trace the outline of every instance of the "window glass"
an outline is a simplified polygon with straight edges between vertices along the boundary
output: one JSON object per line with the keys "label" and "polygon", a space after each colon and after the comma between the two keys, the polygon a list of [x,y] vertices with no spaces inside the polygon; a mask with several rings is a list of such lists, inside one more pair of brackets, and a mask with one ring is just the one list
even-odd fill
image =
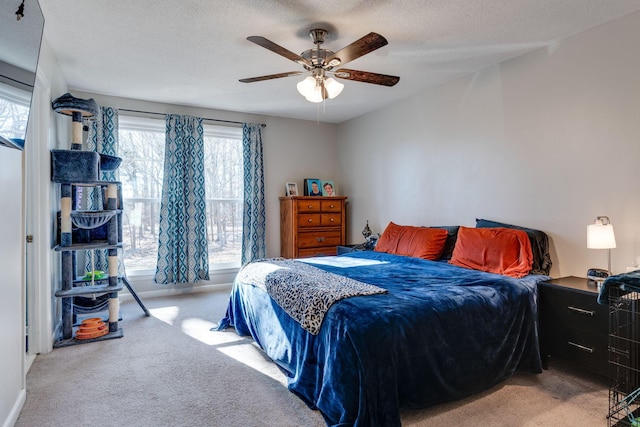
{"label": "window glass", "polygon": [[26,130],[29,113],[30,93],[21,90],[7,85],[0,85],[0,135],[10,139],[16,138],[20,139],[25,137]]}
{"label": "window glass", "polygon": [[[129,274],[153,274],[156,268],[158,241],[159,212],[162,189],[165,136],[165,123],[163,119],[149,119],[119,115],[119,155],[123,160],[118,170],[122,184],[124,208],[123,219],[123,241],[125,265]],[[210,270],[239,266],[241,249],[243,176],[241,129],[204,124],[205,183],[207,204],[207,230]]]}

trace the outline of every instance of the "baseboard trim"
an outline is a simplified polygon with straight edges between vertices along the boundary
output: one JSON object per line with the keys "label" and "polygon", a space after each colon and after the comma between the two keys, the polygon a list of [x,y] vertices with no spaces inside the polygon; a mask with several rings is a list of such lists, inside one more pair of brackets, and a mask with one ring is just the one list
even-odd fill
{"label": "baseboard trim", "polygon": [[3,424],[3,427],[13,427],[16,423],[26,400],[26,391],[23,387],[18,395],[16,400],[12,408]]}
{"label": "baseboard trim", "polygon": [[28,373],[32,365],[35,360],[36,356],[36,354],[33,354],[29,353],[25,355],[25,373]]}
{"label": "baseboard trim", "polygon": [[[136,292],[136,293],[144,303],[145,298],[165,297],[172,296],[201,293],[228,291],[232,288],[232,283],[225,283],[221,284],[214,284],[183,288],[178,288],[174,287],[165,289],[161,289],[149,291]],[[119,293],[120,301],[125,302],[134,300],[133,295],[125,290]]]}

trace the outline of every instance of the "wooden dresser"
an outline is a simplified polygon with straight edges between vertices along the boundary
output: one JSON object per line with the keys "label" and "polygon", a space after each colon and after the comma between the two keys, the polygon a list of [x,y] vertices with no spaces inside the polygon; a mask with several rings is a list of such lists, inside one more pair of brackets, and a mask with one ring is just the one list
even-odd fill
{"label": "wooden dresser", "polygon": [[346,244],[346,227],[345,206],[347,197],[314,197],[290,196],[280,198],[281,238],[281,256],[285,258],[299,258],[315,256],[336,255],[336,246]]}

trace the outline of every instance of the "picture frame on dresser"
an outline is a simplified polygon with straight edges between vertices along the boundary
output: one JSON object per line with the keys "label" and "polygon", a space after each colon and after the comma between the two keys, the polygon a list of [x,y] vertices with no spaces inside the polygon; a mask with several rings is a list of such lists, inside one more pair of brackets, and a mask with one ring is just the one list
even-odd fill
{"label": "picture frame on dresser", "polygon": [[297,196],[299,195],[298,191],[297,184],[296,182],[287,182],[285,186],[286,193],[286,196]]}
{"label": "picture frame on dresser", "polygon": [[336,196],[335,186],[334,185],[332,180],[322,180],[321,183],[321,187],[322,195],[325,197],[332,197]]}
{"label": "picture frame on dresser", "polygon": [[322,196],[322,190],[321,183],[320,179],[314,178],[305,178],[304,183],[304,196]]}

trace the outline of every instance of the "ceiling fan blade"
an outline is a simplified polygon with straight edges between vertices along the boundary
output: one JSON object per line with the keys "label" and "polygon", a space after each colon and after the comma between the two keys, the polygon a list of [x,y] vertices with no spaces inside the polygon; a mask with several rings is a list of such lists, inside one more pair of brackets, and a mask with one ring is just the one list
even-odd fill
{"label": "ceiling fan blade", "polygon": [[[387,40],[382,36],[374,32],[371,32],[363,37],[340,50],[329,57],[325,60],[325,64],[329,64],[334,66],[347,63],[388,44]],[[337,59],[339,62],[335,63]]]}
{"label": "ceiling fan blade", "polygon": [[267,80],[280,78],[299,75],[303,74],[307,74],[307,72],[299,71],[293,71],[291,72],[287,72],[275,74],[256,77],[249,78],[239,79],[240,82],[248,83]]}
{"label": "ceiling fan blade", "polygon": [[299,64],[311,66],[312,64],[306,59],[299,55],[294,53],[279,45],[261,36],[250,36],[246,39],[271,51]]}
{"label": "ceiling fan blade", "polygon": [[335,76],[342,79],[352,80],[357,81],[387,86],[394,86],[400,79],[400,77],[362,71],[347,69],[339,69],[334,72]]}

